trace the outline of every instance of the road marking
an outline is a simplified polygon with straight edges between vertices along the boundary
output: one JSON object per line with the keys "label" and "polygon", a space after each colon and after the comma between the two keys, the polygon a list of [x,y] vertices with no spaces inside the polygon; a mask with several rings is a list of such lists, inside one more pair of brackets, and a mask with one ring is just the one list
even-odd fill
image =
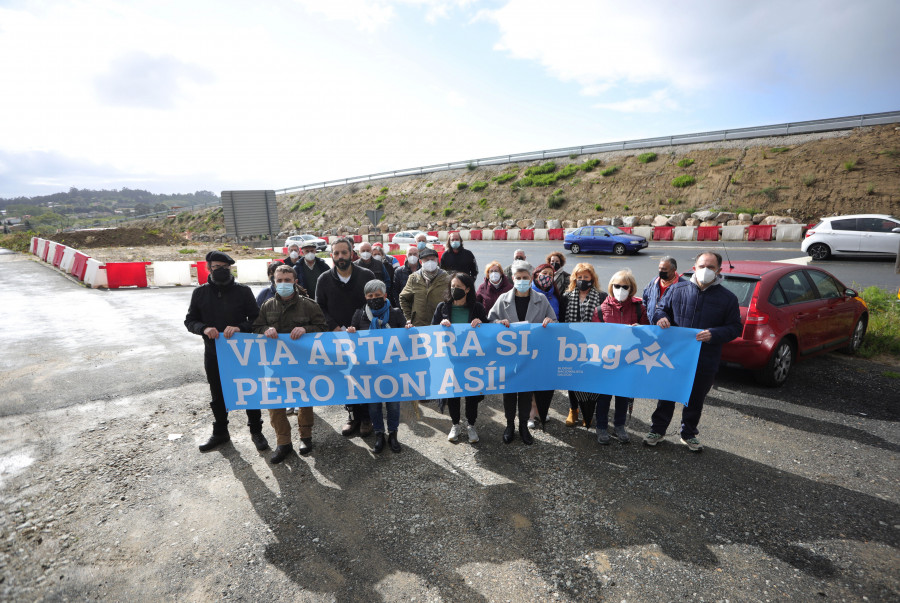
{"label": "road marking", "polygon": [[791,258],[780,260],[773,260],[773,262],[779,263],[783,263],[804,265],[808,265],[812,262],[812,257],[808,256],[805,256],[797,258]]}

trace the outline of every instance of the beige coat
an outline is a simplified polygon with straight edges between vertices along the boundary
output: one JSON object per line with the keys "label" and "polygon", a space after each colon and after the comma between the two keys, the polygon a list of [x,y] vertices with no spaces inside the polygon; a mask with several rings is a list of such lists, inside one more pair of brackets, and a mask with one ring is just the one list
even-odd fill
{"label": "beige coat", "polygon": [[415,326],[426,326],[431,325],[433,315],[439,303],[445,300],[449,290],[449,285],[451,278],[446,271],[439,269],[429,284],[424,277],[424,270],[420,269],[410,275],[406,285],[399,295],[400,306],[407,320]]}

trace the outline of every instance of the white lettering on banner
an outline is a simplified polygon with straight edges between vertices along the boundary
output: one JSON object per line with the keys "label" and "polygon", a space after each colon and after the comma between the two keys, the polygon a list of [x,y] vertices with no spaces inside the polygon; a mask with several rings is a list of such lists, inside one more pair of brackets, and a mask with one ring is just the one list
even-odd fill
{"label": "white lettering on banner", "polygon": [[391,336],[387,348],[384,359],[384,363],[393,363],[392,358],[395,356],[402,362],[408,361],[408,357],[403,350],[398,337],[396,336]]}
{"label": "white lettering on banner", "polygon": [[359,392],[360,395],[367,399],[371,398],[371,386],[370,388],[371,375],[363,375],[360,377],[363,381],[362,385],[353,375],[344,375],[348,389],[347,400],[354,400],[358,398],[357,394],[354,392]]}
{"label": "white lettering on banner", "polygon": [[[335,389],[334,383],[326,376],[319,375],[310,380],[310,389],[313,397],[319,401],[328,401],[333,397]],[[326,394],[322,395],[318,392],[318,384],[324,382],[327,386]]]}
{"label": "white lettering on banner", "polygon": [[276,345],[275,353],[272,360],[272,364],[277,366],[281,365],[282,358],[287,358],[288,360],[287,364],[292,365],[296,365],[298,362],[290,350],[286,342],[278,338]]}
{"label": "white lettering on banner", "polygon": [[602,368],[611,370],[619,367],[621,353],[622,349],[620,345],[608,345],[603,348],[602,357],[606,363],[609,363]]}
{"label": "white lettering on banner", "polygon": [[621,345],[607,345],[602,350],[598,344],[586,343],[568,343],[565,337],[561,337],[557,339],[559,343],[558,362],[588,362],[601,364],[602,368],[612,370],[619,366],[622,348]]}
{"label": "white lettering on banner", "polygon": [[[247,403],[246,396],[251,396],[255,394],[257,390],[256,380],[248,378],[237,378],[233,380],[237,389],[238,398],[237,403],[239,405],[246,405]],[[252,386],[252,389],[248,390],[245,389],[246,384]]]}
{"label": "white lettering on banner", "polygon": [[309,364],[318,364],[320,360],[325,366],[332,366],[333,364],[324,349],[324,346],[321,340],[317,339],[313,342],[309,359]]}
{"label": "white lettering on banner", "polygon": [[300,395],[300,399],[304,402],[309,403],[309,398],[305,390],[305,383],[303,379],[299,377],[285,377],[283,380],[286,390],[285,403],[292,403],[296,401],[295,394]]}
{"label": "white lettering on banner", "polygon": [[378,361],[375,356],[374,345],[376,343],[381,344],[383,341],[383,337],[367,336],[369,337],[359,337],[358,342],[358,346],[366,346],[368,359],[365,364],[371,365],[378,364]]}
{"label": "white lettering on banner", "polygon": [[516,353],[516,347],[513,341],[506,341],[511,339],[515,341],[517,333],[514,331],[501,331],[497,336],[497,343],[499,347],[497,353],[502,356],[508,356]]}
{"label": "white lettering on banner", "polygon": [[262,398],[260,402],[262,404],[281,404],[282,400],[280,396],[270,399],[268,395],[274,394],[278,391],[276,387],[281,381],[279,378],[264,377],[260,379]]}
{"label": "white lettering on banner", "polygon": [[[505,367],[499,367],[493,366],[496,361],[492,361],[486,368],[474,367],[467,368],[463,373],[464,379],[462,383],[457,379],[454,369],[450,368],[446,369],[438,393],[441,395],[471,393],[481,393],[486,391],[497,391],[505,389]],[[487,373],[488,384],[485,388],[484,374]]]}
{"label": "white lettering on banner", "polygon": [[335,364],[342,366],[348,364],[344,359],[345,355],[350,360],[349,364],[353,365],[359,365],[355,352],[356,345],[351,339],[335,339]]}
{"label": "white lettering on banner", "polygon": [[454,333],[449,331],[437,331],[435,334],[435,346],[436,350],[435,357],[444,357],[447,355],[444,350],[449,349],[451,356],[458,356],[455,345],[456,337]]}
{"label": "white lettering on banner", "polygon": [[[382,375],[375,379],[374,385],[376,394],[382,398],[390,398],[395,396],[399,389],[399,385],[393,377],[389,375]],[[386,382],[390,383],[391,389],[386,390],[382,389],[382,384]]]}
{"label": "white lettering on banner", "polygon": [[249,364],[250,351],[251,347],[254,343],[254,340],[250,339],[243,339],[239,340],[243,343],[244,352],[242,355],[238,350],[238,340],[233,338],[225,341],[231,348],[236,358],[240,365],[245,367]]}
{"label": "white lettering on banner", "polygon": [[466,338],[461,352],[461,356],[465,357],[469,356],[471,349],[476,351],[475,356],[477,357],[481,357],[485,356],[479,340],[478,335],[474,329],[467,332]]}
{"label": "white lettering on banner", "polygon": [[402,373],[400,376],[403,383],[403,396],[408,397],[411,395],[410,387],[412,388],[419,397],[423,397],[426,395],[425,376],[427,375],[427,371],[421,371],[416,373],[416,377],[418,378],[418,382],[414,382],[408,373]]}
{"label": "white lettering on banner", "polygon": [[432,355],[433,351],[430,344],[431,337],[426,334],[412,334],[410,337],[412,344],[412,354],[408,359],[415,360],[419,360],[426,359]]}

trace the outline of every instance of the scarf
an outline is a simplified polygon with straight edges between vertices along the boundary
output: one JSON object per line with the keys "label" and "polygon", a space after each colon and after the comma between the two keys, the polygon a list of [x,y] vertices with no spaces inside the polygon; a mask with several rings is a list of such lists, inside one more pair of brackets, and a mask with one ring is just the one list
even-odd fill
{"label": "scarf", "polygon": [[379,311],[373,311],[367,304],[365,307],[366,314],[370,321],[370,329],[375,329],[388,328],[389,314],[391,308],[390,303],[386,298],[385,303]]}
{"label": "scarf", "polygon": [[580,299],[580,292],[577,288],[564,294],[567,298],[566,315],[566,322],[590,322],[596,310],[602,302],[600,292],[596,287],[592,287],[588,292],[583,303]]}

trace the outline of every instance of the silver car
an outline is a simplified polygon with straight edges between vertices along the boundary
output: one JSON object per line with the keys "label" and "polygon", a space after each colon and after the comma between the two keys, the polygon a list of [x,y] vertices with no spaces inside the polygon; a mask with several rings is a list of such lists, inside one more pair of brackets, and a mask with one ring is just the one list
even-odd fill
{"label": "silver car", "polygon": [[800,249],[815,260],[825,260],[834,255],[849,255],[893,257],[897,255],[900,248],[900,220],[891,216],[879,214],[860,214],[825,218],[808,230]]}
{"label": "silver car", "polygon": [[316,245],[317,252],[324,251],[326,250],[328,244],[326,240],[314,236],[309,234],[303,234],[299,235],[294,235],[289,237],[285,240],[284,247],[288,247],[292,244],[297,244],[301,246],[312,243]]}

